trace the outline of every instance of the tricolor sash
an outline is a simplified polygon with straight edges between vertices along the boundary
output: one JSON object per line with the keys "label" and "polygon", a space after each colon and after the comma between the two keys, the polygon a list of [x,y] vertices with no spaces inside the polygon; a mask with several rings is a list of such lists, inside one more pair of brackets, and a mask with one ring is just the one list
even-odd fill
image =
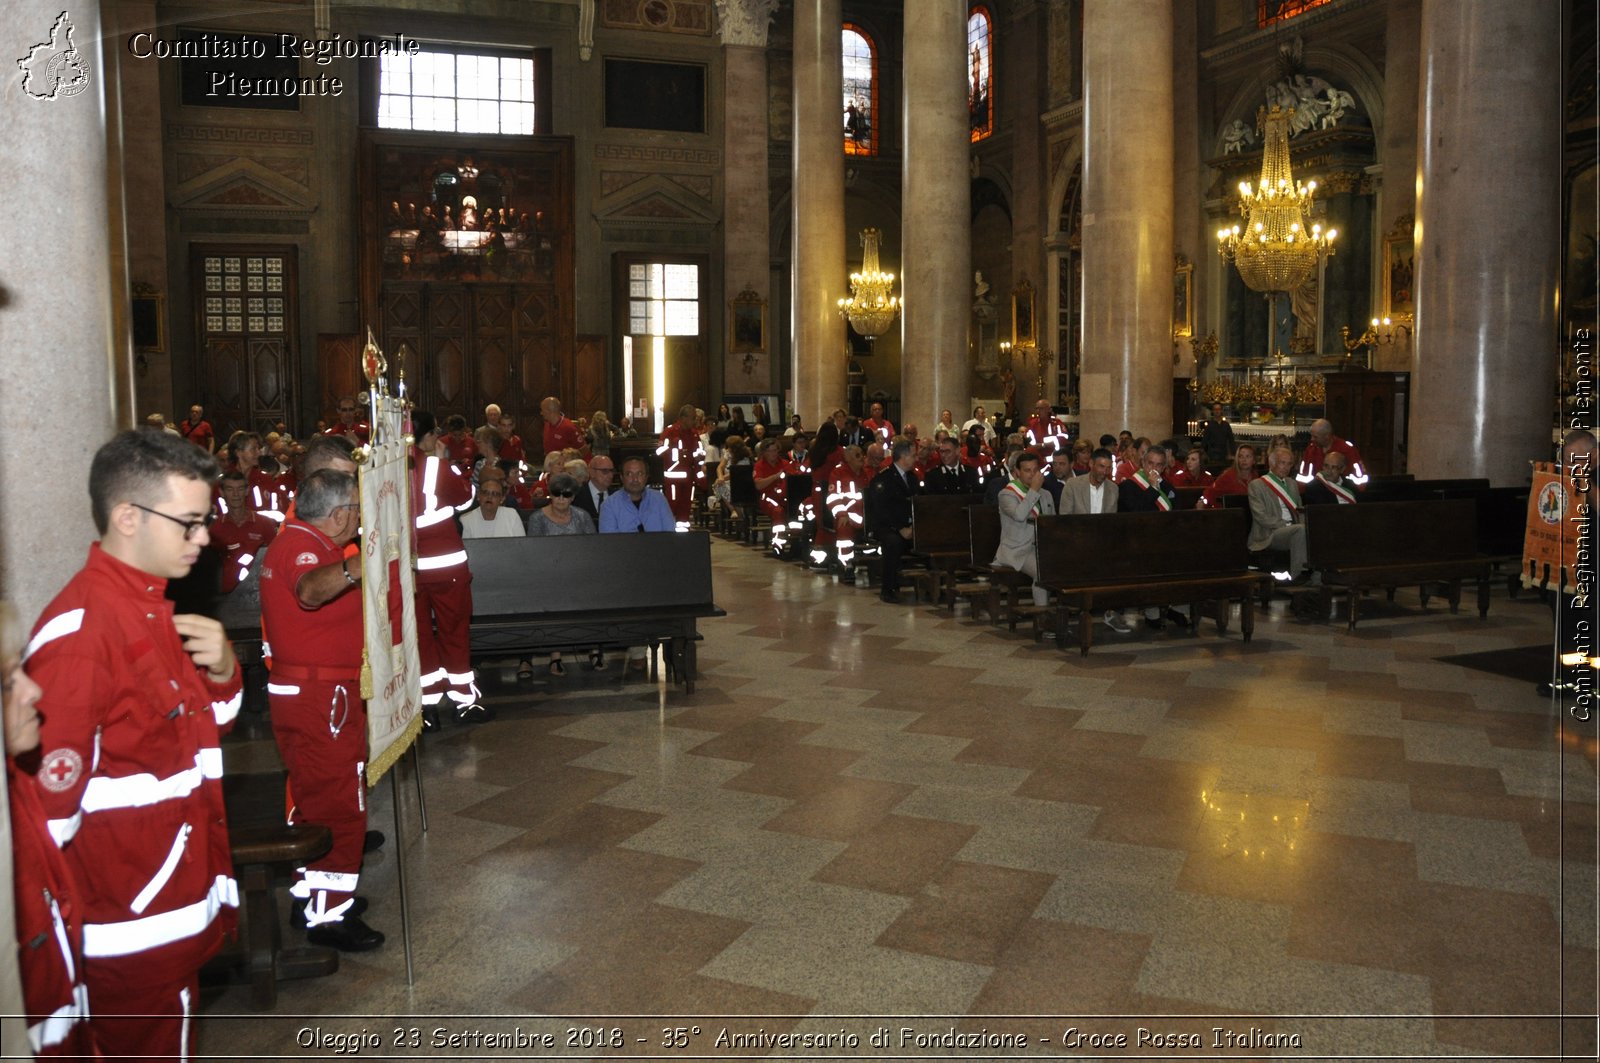
{"label": "tricolor sash", "polygon": [[1154,491],[1156,496],[1156,505],[1161,512],[1170,512],[1173,508],[1173,504],[1159,486],[1153,484],[1143,471],[1138,471],[1130,478],[1138,483],[1143,489]]}
{"label": "tricolor sash", "polygon": [[1338,504],[1354,504],[1357,500],[1354,493],[1339,484],[1323,479],[1323,483],[1335,496]]}
{"label": "tricolor sash", "polygon": [[1299,508],[1299,503],[1295,501],[1291,495],[1287,486],[1282,483],[1275,474],[1269,473],[1263,479],[1269,488],[1277,497],[1292,518]]}
{"label": "tricolor sash", "polygon": [[[1027,490],[1021,486],[1017,480],[1013,479],[1007,485],[1005,489],[1013,492],[1021,499],[1026,500]],[[1042,498],[1035,500],[1031,507],[1034,512],[1042,515]]]}

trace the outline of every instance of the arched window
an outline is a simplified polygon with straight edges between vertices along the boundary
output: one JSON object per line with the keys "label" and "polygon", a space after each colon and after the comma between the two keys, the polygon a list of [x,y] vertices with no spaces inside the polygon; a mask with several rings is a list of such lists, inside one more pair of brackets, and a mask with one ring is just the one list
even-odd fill
{"label": "arched window", "polygon": [[969,61],[970,65],[968,80],[971,140],[975,142],[988,137],[993,131],[993,51],[992,18],[987,7],[981,5],[970,8],[967,28]]}
{"label": "arched window", "polygon": [[843,75],[842,87],[844,150],[847,155],[878,155],[878,65],[876,49],[866,31],[855,25],[846,22],[842,31]]}

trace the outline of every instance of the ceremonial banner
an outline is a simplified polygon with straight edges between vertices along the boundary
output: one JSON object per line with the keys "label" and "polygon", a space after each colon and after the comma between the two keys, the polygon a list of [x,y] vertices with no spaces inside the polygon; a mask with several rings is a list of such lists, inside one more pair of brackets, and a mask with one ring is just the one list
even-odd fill
{"label": "ceremonial banner", "polygon": [[1578,562],[1577,551],[1581,523],[1593,516],[1580,511],[1580,496],[1565,480],[1558,467],[1551,463],[1534,463],[1526,527],[1522,574],[1524,585],[1530,587],[1562,586],[1570,593],[1574,588]]}
{"label": "ceremonial banner", "polygon": [[364,606],[363,693],[367,706],[369,739],[368,784],[374,786],[416,739],[422,728],[421,710],[420,661],[417,646],[412,553],[408,425],[403,398],[388,394],[382,359],[369,334],[363,367],[369,380],[371,439],[359,467],[362,525],[361,544]]}

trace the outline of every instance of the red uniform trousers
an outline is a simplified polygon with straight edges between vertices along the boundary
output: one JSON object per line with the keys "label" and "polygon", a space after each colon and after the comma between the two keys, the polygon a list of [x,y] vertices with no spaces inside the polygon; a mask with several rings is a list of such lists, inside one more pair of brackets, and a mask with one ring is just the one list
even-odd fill
{"label": "red uniform trousers", "polygon": [[437,708],[447,694],[458,711],[476,702],[479,694],[470,660],[470,622],[473,611],[470,570],[464,564],[418,577],[416,585],[416,610],[424,708]]}
{"label": "red uniform trousers", "polygon": [[367,823],[364,770],[367,757],[367,719],[357,676],[340,675],[341,668],[296,668],[277,663],[268,686],[274,735],[286,768],[293,805],[287,821],[322,824],[332,832],[332,846],[328,853],[298,870],[290,895],[303,904],[308,928],[342,920],[359,882]]}
{"label": "red uniform trousers", "polygon": [[696,480],[688,471],[682,474],[684,478],[673,478],[669,471],[669,475],[664,482],[664,493],[670,509],[680,527],[687,528],[692,518],[694,493],[697,485]]}
{"label": "red uniform trousers", "polygon": [[194,1059],[192,1013],[199,1001],[199,972],[175,982],[162,981],[136,982],[122,980],[104,985],[96,978],[94,964],[84,971],[92,1011],[91,1024],[97,1044],[107,1059],[138,1059],[142,1061],[188,1061]]}

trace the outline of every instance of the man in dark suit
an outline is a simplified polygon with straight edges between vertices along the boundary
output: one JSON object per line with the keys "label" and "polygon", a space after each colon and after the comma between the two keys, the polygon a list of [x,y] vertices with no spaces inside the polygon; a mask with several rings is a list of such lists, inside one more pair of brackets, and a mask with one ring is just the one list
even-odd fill
{"label": "man in dark suit", "polygon": [[959,447],[954,439],[945,436],[937,445],[939,460],[922,478],[922,492],[926,494],[954,495],[963,494],[979,494],[980,488],[975,469],[961,462]]}
{"label": "man in dark suit", "polygon": [[864,451],[867,446],[877,440],[873,433],[862,426],[858,418],[851,416],[847,416],[840,433],[840,446],[849,446],[853,445],[861,447]]}
{"label": "man in dark suit", "polygon": [[1058,513],[1064,512],[1061,503],[1063,488],[1067,480],[1072,478],[1072,453],[1063,447],[1055,451],[1050,457],[1044,481],[1045,490],[1049,492]]}
{"label": "man in dark suit", "polygon": [[608,495],[612,493],[615,474],[615,466],[609,454],[596,454],[589,462],[589,481],[581,486],[573,500],[572,505],[587,512],[598,523],[600,506]]}
{"label": "man in dark suit", "polygon": [[1347,458],[1340,451],[1331,451],[1324,455],[1321,469],[1315,479],[1300,489],[1305,505],[1338,504],[1353,504],[1357,502],[1358,494],[1355,485],[1347,481],[1345,477]]}
{"label": "man in dark suit", "polygon": [[891,465],[876,475],[869,486],[867,500],[867,517],[869,529],[881,545],[883,560],[880,599],[890,603],[899,603],[900,571],[901,561],[912,537],[912,498],[918,489],[910,471],[916,459],[911,441],[897,436],[890,447]]}

